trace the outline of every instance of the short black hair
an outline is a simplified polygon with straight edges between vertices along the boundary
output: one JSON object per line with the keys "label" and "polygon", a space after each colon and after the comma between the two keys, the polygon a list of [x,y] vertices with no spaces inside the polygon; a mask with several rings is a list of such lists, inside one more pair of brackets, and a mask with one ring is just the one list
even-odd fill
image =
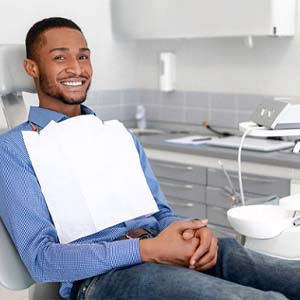
{"label": "short black hair", "polygon": [[77,30],[81,32],[83,35],[81,28],[74,22],[72,20],[61,17],[50,17],[37,22],[30,28],[26,36],[26,57],[30,59],[34,59],[36,53],[35,52],[38,45],[42,43],[42,34],[46,31],[53,28],[58,28],[65,27]]}

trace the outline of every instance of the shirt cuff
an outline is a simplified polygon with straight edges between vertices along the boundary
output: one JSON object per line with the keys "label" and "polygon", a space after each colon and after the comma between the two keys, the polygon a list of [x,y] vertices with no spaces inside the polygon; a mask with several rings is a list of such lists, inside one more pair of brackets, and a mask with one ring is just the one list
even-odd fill
{"label": "shirt cuff", "polygon": [[115,268],[128,266],[142,263],[141,256],[140,257],[139,239],[127,239],[129,240],[125,240],[115,241],[111,243],[110,244],[110,248],[109,248],[111,260],[111,264],[112,268]]}

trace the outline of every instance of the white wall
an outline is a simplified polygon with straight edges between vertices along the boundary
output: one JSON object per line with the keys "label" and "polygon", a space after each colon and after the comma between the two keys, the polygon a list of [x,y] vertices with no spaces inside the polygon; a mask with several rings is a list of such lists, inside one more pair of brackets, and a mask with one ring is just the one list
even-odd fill
{"label": "white wall", "polygon": [[[254,39],[254,49],[248,49],[241,38],[147,41],[126,41],[116,40],[112,35],[110,17],[109,0],[87,0],[83,2],[78,0],[68,1],[54,0],[50,1],[32,0],[23,1],[15,0],[1,0],[0,43],[22,43],[29,27],[36,21],[42,18],[52,16],[65,16],[71,18],[81,26],[88,40],[89,45],[93,52],[94,78],[92,89],[96,90],[103,89],[148,88],[158,88],[159,69],[158,56],[161,51],[175,51],[177,55],[177,88],[181,90],[190,90],[216,92],[269,94],[300,96],[300,25],[299,20],[297,26],[298,34],[293,38],[260,38]],[[297,11],[300,16],[300,4]]]}
{"label": "white wall", "polygon": [[28,0],[24,1],[16,0],[0,0],[0,9],[1,13],[0,24],[0,44],[15,43],[24,43],[25,36],[28,30],[33,23],[43,18],[53,16],[62,16],[73,19],[82,29],[92,50],[92,58],[94,65],[94,79],[92,89],[96,90],[103,89],[113,89],[132,88],[136,86],[136,47],[134,42],[127,42],[115,41],[112,36],[111,31],[109,0],[86,0],[82,1],[78,0],[54,0],[50,1],[34,0]]}
{"label": "white wall", "polygon": [[300,11],[300,5],[298,5],[298,21],[297,28],[298,34],[293,38],[260,38],[254,39],[254,48],[250,49],[245,46],[244,40],[240,38],[174,40],[154,41],[142,41],[138,42],[139,65],[139,71],[140,77],[139,86],[149,88],[158,88],[158,82],[159,70],[158,57],[160,51],[174,51],[177,55],[177,88],[180,90],[190,90],[216,92],[243,93],[255,93],[260,94],[300,96],[300,25],[299,21]]}

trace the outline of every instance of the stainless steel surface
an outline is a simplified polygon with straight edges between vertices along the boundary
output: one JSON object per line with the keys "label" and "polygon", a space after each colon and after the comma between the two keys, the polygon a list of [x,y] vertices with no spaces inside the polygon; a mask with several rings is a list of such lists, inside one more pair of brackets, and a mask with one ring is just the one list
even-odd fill
{"label": "stainless steel surface", "polygon": [[9,94],[5,96],[1,96],[3,105],[5,117],[9,128],[11,128],[15,127],[23,122],[27,120],[27,111],[22,97],[15,94]]}
{"label": "stainless steel surface", "polygon": [[150,129],[146,128],[144,129],[134,128],[130,128],[130,131],[136,135],[139,136],[146,136],[157,135],[165,133],[164,131],[156,129]]}

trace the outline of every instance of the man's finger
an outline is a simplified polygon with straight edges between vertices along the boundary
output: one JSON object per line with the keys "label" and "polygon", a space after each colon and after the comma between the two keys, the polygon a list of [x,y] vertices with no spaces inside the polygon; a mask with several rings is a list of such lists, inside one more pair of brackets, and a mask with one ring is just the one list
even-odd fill
{"label": "man's finger", "polygon": [[196,230],[205,227],[207,224],[207,222],[200,220],[194,220],[190,221],[178,221],[172,224],[173,225],[177,227],[177,230],[181,231],[182,233],[186,230]]}
{"label": "man's finger", "polygon": [[[189,229],[184,230],[184,232],[182,234],[183,239],[185,240],[189,240],[194,237],[195,237],[196,230],[192,229],[189,228]],[[191,222],[200,221],[201,221],[202,225],[202,227],[205,227],[208,223],[208,219],[204,219],[200,220],[194,220]]]}
{"label": "man's finger", "polygon": [[195,270],[202,272],[207,271],[213,268],[213,266],[214,268],[217,262],[217,256],[216,254],[215,258],[208,263],[202,266],[198,267],[195,268]]}
{"label": "man's finger", "polygon": [[182,235],[182,236],[184,240],[188,240],[192,239],[195,235],[195,230],[189,229],[188,229],[184,231]]}
{"label": "man's finger", "polygon": [[205,254],[195,263],[194,267],[197,269],[204,267],[212,262],[216,259],[218,251],[218,242],[216,238],[213,238],[211,244],[209,251]]}
{"label": "man's finger", "polygon": [[194,235],[200,239],[200,244],[199,246],[193,255],[190,260],[190,266],[193,267],[194,267],[199,260],[207,253],[210,251],[212,240],[215,239],[217,243],[217,240],[209,229],[205,228],[201,228],[203,229],[198,230],[196,234]]}

